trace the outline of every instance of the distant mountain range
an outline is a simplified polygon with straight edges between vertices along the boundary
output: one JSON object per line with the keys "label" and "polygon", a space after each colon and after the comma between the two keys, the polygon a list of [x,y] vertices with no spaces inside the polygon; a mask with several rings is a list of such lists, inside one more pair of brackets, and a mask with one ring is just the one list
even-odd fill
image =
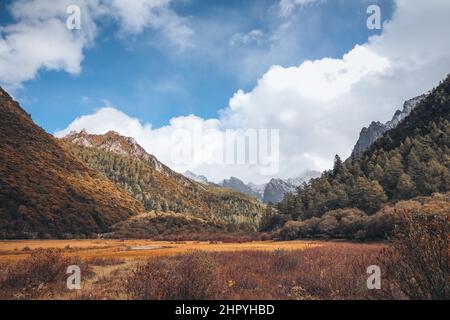
{"label": "distant mountain range", "polygon": [[[309,181],[310,179],[320,177],[320,171],[305,171],[302,175],[296,178],[284,179],[279,179],[273,178],[268,183],[259,185],[252,183],[245,184],[240,178],[233,177],[224,180],[217,185],[243,193],[253,197],[265,203],[271,203],[275,204],[281,201],[286,193],[295,191],[295,189],[303,183]],[[197,175],[189,171],[188,171],[183,174],[190,179],[206,185],[211,184],[205,176]]]}
{"label": "distant mountain range", "polygon": [[397,110],[391,120],[384,124],[378,121],[376,122],[372,122],[368,128],[365,127],[361,130],[359,138],[352,152],[351,156],[352,160],[356,158],[364,152],[369,149],[370,146],[380,138],[382,137],[384,133],[388,131],[397,127],[412,111],[418,105],[427,97],[427,93],[419,96],[409,100],[405,102],[402,110]]}

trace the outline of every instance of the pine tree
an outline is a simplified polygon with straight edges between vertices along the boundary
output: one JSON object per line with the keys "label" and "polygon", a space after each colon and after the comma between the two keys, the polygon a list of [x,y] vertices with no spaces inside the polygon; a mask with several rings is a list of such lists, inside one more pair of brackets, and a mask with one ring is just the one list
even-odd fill
{"label": "pine tree", "polygon": [[334,161],[333,172],[333,177],[335,177],[342,173],[344,166],[342,161],[338,154],[337,156],[336,154]]}
{"label": "pine tree", "polygon": [[403,173],[400,178],[397,185],[397,191],[399,200],[400,199],[409,199],[416,195],[416,188],[411,178],[408,174],[404,173]]}

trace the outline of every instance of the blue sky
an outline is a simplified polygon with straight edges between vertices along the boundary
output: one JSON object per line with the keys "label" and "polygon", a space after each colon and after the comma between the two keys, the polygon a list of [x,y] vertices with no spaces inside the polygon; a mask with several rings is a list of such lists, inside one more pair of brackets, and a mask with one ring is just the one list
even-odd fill
{"label": "blue sky", "polygon": [[[344,158],[349,156],[362,128],[374,121],[388,121],[404,101],[433,89],[450,71],[450,42],[446,41],[450,27],[450,0],[251,0],[245,1],[145,0],[127,0],[15,0],[0,3],[0,81],[44,129],[60,138],[74,129],[100,134],[113,130],[136,139],[147,151],[178,172],[189,170],[215,181],[236,176],[247,182],[263,183],[274,177],[292,178],[309,169],[322,170],[329,169],[336,154]],[[232,128],[237,136],[242,137],[242,131],[277,130],[279,137],[275,151],[267,158],[276,169],[268,174],[260,154],[257,163],[220,163],[226,132]],[[66,8],[74,3],[81,8],[81,30],[68,30]],[[380,31],[367,28],[367,8],[378,4],[383,22]],[[179,149],[173,139],[182,132],[192,140],[188,144],[195,156],[174,156]]]}
{"label": "blue sky", "polygon": [[[85,48],[81,74],[73,75],[63,71],[39,71],[35,78],[22,83],[22,88],[13,91],[16,97],[39,125],[51,133],[63,128],[78,116],[90,113],[104,105],[106,100],[131,116],[136,117],[157,127],[167,124],[172,117],[193,114],[206,118],[216,117],[218,110],[226,107],[232,94],[239,89],[249,90],[271,65],[298,66],[306,59],[316,59],[324,57],[339,57],[359,43],[363,43],[377,31],[365,29],[367,4],[363,1],[329,1],[298,8],[288,17],[280,17],[278,13],[278,2],[265,0],[241,1],[208,1],[193,0],[176,2],[171,6],[177,14],[186,18],[186,22],[195,32],[194,47],[182,50],[173,47],[161,40],[160,31],[150,28],[137,35],[121,35],[119,25],[107,18],[99,19],[99,33],[92,48]],[[254,30],[260,30],[265,33],[260,42],[229,44],[235,34],[245,34]],[[292,24],[279,36],[287,38],[270,44],[268,40],[284,22]],[[9,2],[2,4],[1,26],[16,23],[7,12]],[[381,5],[385,14],[384,19],[389,19],[393,7],[390,1],[375,1]],[[254,63],[243,61],[254,55]]]}

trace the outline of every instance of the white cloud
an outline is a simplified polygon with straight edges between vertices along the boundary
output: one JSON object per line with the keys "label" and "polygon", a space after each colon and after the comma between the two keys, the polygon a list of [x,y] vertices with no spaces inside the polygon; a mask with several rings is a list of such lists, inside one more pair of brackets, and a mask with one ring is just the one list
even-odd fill
{"label": "white cloud", "polygon": [[255,29],[247,33],[237,33],[232,36],[230,40],[230,44],[231,46],[242,45],[246,45],[252,43],[258,43],[263,36],[264,35],[262,31],[257,29]]}
{"label": "white cloud", "polygon": [[[95,38],[98,33],[97,20],[107,17],[117,20],[122,33],[137,35],[141,33],[147,28],[158,30],[173,45],[180,49],[188,48],[193,32],[185,23],[182,17],[178,16],[170,7],[171,0],[135,0],[131,6],[128,1],[120,0],[60,0],[56,2],[52,0],[16,0],[8,8],[15,22],[5,26],[0,26],[0,84],[12,89],[18,87],[24,82],[35,78],[40,70],[64,71],[74,75],[80,73],[84,56],[83,51],[94,43]],[[70,30],[66,29],[67,7],[74,4],[81,7],[81,30]]]}
{"label": "white cloud", "polygon": [[172,0],[134,0],[131,6],[129,0],[112,0],[110,14],[114,16],[119,20],[124,32],[130,34],[138,34],[143,32],[145,28],[153,28],[161,31],[169,40],[174,45],[183,50],[191,46],[190,38],[194,35],[194,31],[185,23],[184,19],[176,14],[170,7]]}
{"label": "white cloud", "polygon": [[[196,126],[211,129],[206,131],[211,141],[227,128],[279,128],[281,159],[279,177],[292,177],[307,169],[323,169],[331,167],[334,154],[348,157],[361,129],[373,120],[387,121],[404,101],[429,90],[450,72],[450,44],[447,40],[447,32],[450,28],[450,2],[435,0],[425,2],[398,0],[396,11],[380,36],[370,38],[366,44],[356,46],[340,59],[322,59],[314,61],[307,61],[296,67],[285,68],[280,66],[270,68],[251,91],[238,90],[230,100],[229,106],[220,112],[218,119],[205,120],[194,116],[174,118],[166,127],[154,129],[113,109],[103,109],[95,114],[77,119],[60,135],[73,129],[78,130],[85,128],[90,132],[101,133],[111,130],[135,137],[145,148],[171,166],[170,143],[167,137],[178,128]],[[218,180],[232,175],[241,177],[246,181],[263,182],[269,178],[261,176],[258,166],[221,166],[204,164],[190,166],[191,170]],[[180,170],[187,169],[174,167]]]}
{"label": "white cloud", "polygon": [[279,5],[280,14],[283,16],[287,16],[291,14],[295,7],[300,6],[298,7],[302,7],[322,0],[280,0]]}
{"label": "white cloud", "polygon": [[62,22],[56,19],[51,19],[41,23],[38,26],[33,22],[28,23],[12,25],[3,29],[1,33],[7,35],[4,37],[0,37],[0,81],[8,86],[14,87],[27,80],[35,78],[39,69],[54,70],[63,70],[72,74],[78,74],[81,70],[81,63],[83,59],[82,49],[86,42],[86,39],[69,33]]}

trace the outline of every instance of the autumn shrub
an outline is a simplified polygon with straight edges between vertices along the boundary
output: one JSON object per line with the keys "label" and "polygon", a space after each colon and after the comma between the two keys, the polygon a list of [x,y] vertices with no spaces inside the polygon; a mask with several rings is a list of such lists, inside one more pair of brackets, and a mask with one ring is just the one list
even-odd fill
{"label": "autumn shrub", "polygon": [[450,264],[449,257],[450,211],[445,214],[425,214],[419,211],[408,212],[408,211],[401,212],[402,222],[396,229],[391,246],[383,251],[380,257],[381,264],[385,269],[385,284],[383,288],[384,297],[398,299],[406,298],[411,299],[450,299]]}
{"label": "autumn shrub", "polygon": [[194,252],[189,254],[176,257],[156,259],[151,259],[146,263],[141,265],[136,268],[125,281],[125,286],[127,294],[129,298],[141,300],[206,300],[219,298],[225,287],[225,283],[221,276],[217,262],[208,254],[203,252]]}
{"label": "autumn shrub", "polygon": [[334,244],[330,243],[322,247],[313,247],[302,250],[250,251],[214,253],[212,255],[218,262],[228,285],[228,289],[223,296],[224,299],[302,299],[364,299],[371,296],[366,284],[367,275],[366,270],[368,266],[374,264],[381,249],[380,245]]}
{"label": "autumn shrub", "polygon": [[0,280],[1,294],[6,298],[45,298],[53,292],[57,292],[63,290],[66,284],[67,274],[67,267],[71,265],[78,265],[82,270],[84,276],[87,277],[92,274],[87,265],[78,258],[73,258],[65,257],[60,249],[37,249],[32,251],[29,257],[22,261],[4,266],[2,271],[3,275]]}
{"label": "autumn shrub", "polygon": [[12,266],[7,270],[7,274],[2,284],[4,286],[11,288],[31,288],[39,286],[41,284],[46,284],[62,280],[65,276],[66,270],[69,263],[68,258],[64,257],[61,251],[53,249],[44,250],[39,248],[31,253],[30,257]]}
{"label": "autumn shrub", "polygon": [[380,245],[342,244],[329,244],[321,247],[312,247],[301,250],[247,251],[204,253],[199,252],[171,257],[154,258],[139,266],[126,279],[125,286],[128,299],[174,300],[183,299],[229,299],[233,300],[246,299],[254,300],[265,299],[363,299],[371,297],[366,285],[367,275],[366,270],[368,266],[374,264],[382,247]]}

